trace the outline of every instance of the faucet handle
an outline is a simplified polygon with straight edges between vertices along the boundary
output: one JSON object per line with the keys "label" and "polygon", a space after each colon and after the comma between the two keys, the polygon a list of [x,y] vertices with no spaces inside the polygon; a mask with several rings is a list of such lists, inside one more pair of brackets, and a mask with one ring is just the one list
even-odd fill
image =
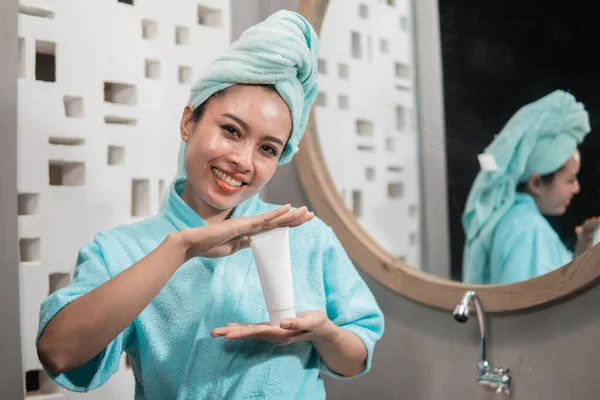
{"label": "faucet handle", "polygon": [[497,369],[497,373],[501,380],[496,391],[497,394],[504,394],[510,397],[510,392],[512,381],[511,372],[509,368],[505,369],[501,367]]}

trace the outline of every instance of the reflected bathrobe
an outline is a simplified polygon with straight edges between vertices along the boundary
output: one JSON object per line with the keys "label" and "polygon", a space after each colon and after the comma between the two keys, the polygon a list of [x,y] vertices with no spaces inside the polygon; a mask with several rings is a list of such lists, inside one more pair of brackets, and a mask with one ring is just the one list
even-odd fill
{"label": "reflected bathrobe", "polygon": [[533,278],[550,272],[572,261],[573,253],[567,249],[556,232],[539,211],[533,198],[529,194],[517,193],[514,204],[501,219],[495,229],[492,239],[490,257],[490,279],[488,284],[508,284]]}
{"label": "reflected bathrobe", "polygon": [[[210,331],[231,322],[258,323],[269,319],[251,250],[245,249],[231,256],[215,259],[195,258],[183,264],[161,291],[134,321],[96,357],[83,366],[51,378],[70,391],[89,391],[103,384],[117,371],[124,351],[131,356],[136,385],[135,400],[198,399],[323,399],[326,393],[319,371],[341,378],[325,366],[314,346],[306,341],[284,346],[276,346],[266,341],[250,339],[228,341],[210,336]],[[365,344],[368,356],[362,375],[370,369],[375,343],[382,336],[384,323],[382,314],[371,292],[358,273],[331,229],[316,218],[310,222],[290,230],[290,240],[296,311],[321,310],[336,324],[356,334]],[[55,292],[42,304],[38,337],[51,319],[65,306],[121,272],[155,249],[170,232],[206,224],[180,197],[184,181],[178,179],[170,187],[162,211],[156,217],[131,225],[121,226],[98,234],[80,249],[73,280],[68,286]],[[257,195],[242,203],[235,209],[233,217],[261,214],[277,207],[261,201]]]}

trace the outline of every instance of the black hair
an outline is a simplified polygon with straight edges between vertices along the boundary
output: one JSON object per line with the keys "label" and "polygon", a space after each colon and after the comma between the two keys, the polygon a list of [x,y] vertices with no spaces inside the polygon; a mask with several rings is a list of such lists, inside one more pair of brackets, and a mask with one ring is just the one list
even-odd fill
{"label": "black hair", "polygon": [[[548,185],[552,184],[555,178],[557,173],[561,171],[564,167],[564,165],[557,170],[548,174],[547,174],[540,176],[540,179],[543,184]],[[517,192],[524,193],[528,192],[527,187],[527,182],[522,182],[517,185]]]}

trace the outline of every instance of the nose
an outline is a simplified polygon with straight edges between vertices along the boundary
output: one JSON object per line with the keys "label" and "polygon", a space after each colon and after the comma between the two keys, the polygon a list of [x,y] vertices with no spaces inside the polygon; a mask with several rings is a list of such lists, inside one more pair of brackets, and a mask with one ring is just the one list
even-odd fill
{"label": "nose", "polygon": [[576,180],[575,183],[573,192],[575,193],[573,194],[578,194],[580,191],[580,185],[578,180]]}
{"label": "nose", "polygon": [[252,149],[248,146],[241,146],[229,155],[229,160],[236,168],[240,173],[247,173],[252,170],[253,162],[253,153]]}

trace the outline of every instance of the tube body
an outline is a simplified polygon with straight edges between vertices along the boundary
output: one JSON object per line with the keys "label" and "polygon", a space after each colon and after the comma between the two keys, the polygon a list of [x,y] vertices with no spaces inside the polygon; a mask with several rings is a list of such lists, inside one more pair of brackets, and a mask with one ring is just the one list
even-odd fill
{"label": "tube body", "polygon": [[250,237],[250,244],[257,267],[262,289],[269,314],[271,326],[279,326],[281,320],[296,317],[295,309],[289,239],[289,227],[275,229]]}

